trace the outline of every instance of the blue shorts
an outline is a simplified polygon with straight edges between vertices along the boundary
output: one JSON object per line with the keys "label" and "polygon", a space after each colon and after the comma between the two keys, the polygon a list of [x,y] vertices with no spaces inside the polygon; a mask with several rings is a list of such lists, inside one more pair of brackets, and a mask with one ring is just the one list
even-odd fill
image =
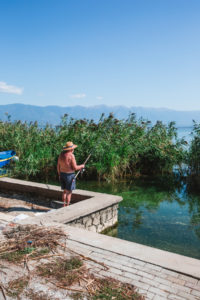
{"label": "blue shorts", "polygon": [[61,187],[62,190],[66,190],[71,191],[75,189],[76,187],[76,181],[74,177],[75,177],[75,173],[62,173],[61,171],[60,175],[60,179]]}

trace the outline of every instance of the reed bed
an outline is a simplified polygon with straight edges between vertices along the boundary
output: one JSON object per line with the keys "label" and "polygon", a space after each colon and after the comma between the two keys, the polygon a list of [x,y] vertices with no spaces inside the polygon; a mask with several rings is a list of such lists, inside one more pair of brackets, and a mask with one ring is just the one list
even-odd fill
{"label": "reed bed", "polygon": [[6,122],[0,122],[0,151],[11,149],[15,150],[20,159],[15,165],[11,173],[18,178],[36,180],[48,182],[58,180],[56,169],[57,159],[65,143],[70,140],[79,146],[75,151],[76,158],[78,163],[82,163],[90,153],[92,154],[87,166],[87,171],[84,176],[87,178],[102,180],[114,180],[144,175],[151,176],[156,174],[171,173],[174,165],[180,165],[183,161],[185,157],[183,144],[186,142],[177,138],[177,131],[174,121],[166,125],[159,121],[153,126],[149,121],[143,120],[136,120],[135,114],[131,114],[126,120],[118,120],[111,113],[108,117],[102,116],[97,123],[92,120],[82,119],[76,120],[65,115],[58,126],[54,127],[47,124],[45,127],[40,127],[37,122],[33,123],[23,123],[19,121],[11,122],[10,119]]}

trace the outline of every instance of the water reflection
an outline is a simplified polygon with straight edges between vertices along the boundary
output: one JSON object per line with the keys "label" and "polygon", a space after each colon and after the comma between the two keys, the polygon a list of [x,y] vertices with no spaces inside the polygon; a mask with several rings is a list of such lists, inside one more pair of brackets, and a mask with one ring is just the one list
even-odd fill
{"label": "water reflection", "polygon": [[163,177],[156,180],[142,180],[117,183],[116,185],[112,184],[92,182],[78,182],[79,188],[115,194],[122,196],[123,200],[119,205],[118,227],[113,230],[109,234],[117,237],[123,239],[139,243],[173,252],[200,259],[200,196],[189,191],[187,187],[187,183],[185,177],[181,178],[176,175],[171,177]]}

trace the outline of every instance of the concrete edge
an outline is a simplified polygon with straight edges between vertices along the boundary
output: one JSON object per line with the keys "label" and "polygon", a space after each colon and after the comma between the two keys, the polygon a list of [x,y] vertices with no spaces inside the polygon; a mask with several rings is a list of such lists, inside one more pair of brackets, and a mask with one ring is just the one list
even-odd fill
{"label": "concrete edge", "polygon": [[[84,190],[75,190],[72,194],[83,199],[80,202],[74,203],[68,207],[57,209],[53,211],[44,214],[40,216],[30,218],[30,220],[37,218],[40,221],[66,223],[71,222],[75,220],[92,214],[98,211],[102,210],[119,203],[122,199],[122,197],[109,194],[100,193],[92,192]],[[0,187],[6,185],[8,190],[10,188],[14,191],[28,192],[28,191],[40,194],[42,190],[44,196],[48,190],[48,194],[57,194],[61,196],[61,190],[59,186],[50,185],[16,179],[5,177],[0,179]]]}
{"label": "concrete edge", "polygon": [[[19,187],[28,187],[31,191],[31,188],[36,189],[34,190],[41,189],[47,191],[51,190],[52,191],[56,191],[62,193],[61,189],[59,186],[42,183],[38,183],[36,182],[23,180],[7,177],[4,177],[0,178],[0,183],[2,182],[6,184],[7,183],[11,183],[9,184],[15,185]],[[92,197],[104,194],[105,193],[101,193],[84,190],[77,189],[72,193],[75,194],[80,194],[85,196]],[[112,196],[114,195],[109,195]],[[106,193],[105,195],[107,195]]]}
{"label": "concrete edge", "polygon": [[46,223],[42,222],[35,218],[31,221],[26,219],[19,222],[21,224],[34,224],[46,226],[51,227],[51,226],[63,229],[63,230],[68,236],[68,240],[74,241],[79,243],[110,252],[116,254],[139,260],[143,262],[159,266],[165,269],[179,273],[195,278],[199,280],[200,278],[200,260],[184,256],[166,251],[136,243],[127,241],[97,233],[89,231],[85,229],[75,227],[55,222],[50,222]]}
{"label": "concrete edge", "polygon": [[[146,262],[163,267],[164,268],[200,279],[200,260],[173,253],[143,245],[103,235],[89,231],[85,229],[76,228],[71,226],[63,225],[62,221],[68,222],[68,218],[72,219],[92,213],[91,210],[96,210],[108,207],[112,203],[113,205],[121,201],[122,197],[86,191],[78,190],[77,193],[82,193],[86,195],[91,196],[90,199],[82,201],[71,206],[59,209],[57,212],[50,212],[38,217],[26,219],[20,222],[22,224],[41,224],[45,226],[61,226],[64,230],[68,232],[70,240],[76,241],[83,244],[102,249],[118,254],[126,256]],[[6,182],[21,185],[30,185],[40,189],[41,188],[51,190],[51,188],[57,191],[60,191],[59,187],[55,186],[36,183],[8,178],[1,178],[0,181],[2,184]]]}
{"label": "concrete edge", "polygon": [[132,258],[162,267],[166,269],[187,275],[195,278],[200,279],[200,260],[188,257],[174,253],[132,242],[127,241],[93,232],[87,230],[66,225],[66,229],[69,235],[69,239],[80,243],[88,245],[105,250]]}

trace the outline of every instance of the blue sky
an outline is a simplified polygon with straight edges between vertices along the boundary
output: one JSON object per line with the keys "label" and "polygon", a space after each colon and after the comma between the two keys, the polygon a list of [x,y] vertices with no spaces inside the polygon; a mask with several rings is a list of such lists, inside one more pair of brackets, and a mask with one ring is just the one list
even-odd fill
{"label": "blue sky", "polygon": [[155,107],[165,107],[180,110],[200,110],[200,0],[71,0],[0,0],[0,104],[22,103],[39,105],[43,106],[50,105],[70,106],[75,105],[87,106],[105,104],[110,106],[117,105]]}

